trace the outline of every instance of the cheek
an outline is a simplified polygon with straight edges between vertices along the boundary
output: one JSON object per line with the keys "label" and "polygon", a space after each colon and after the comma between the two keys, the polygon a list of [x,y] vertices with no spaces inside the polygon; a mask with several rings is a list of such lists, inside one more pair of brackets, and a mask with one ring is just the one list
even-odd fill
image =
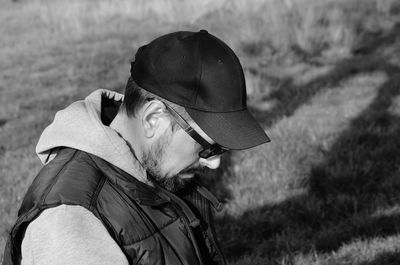
{"label": "cheek", "polygon": [[200,148],[198,148],[193,139],[184,132],[180,130],[176,134],[172,139],[166,151],[164,161],[172,167],[175,168],[179,171],[194,163],[198,158],[198,153]]}
{"label": "cheek", "polygon": [[196,148],[190,143],[191,144],[185,143],[177,143],[175,144],[171,144],[170,154],[172,157],[170,158],[176,158],[176,160],[178,160],[182,162],[186,161],[190,161],[196,158],[197,156]]}

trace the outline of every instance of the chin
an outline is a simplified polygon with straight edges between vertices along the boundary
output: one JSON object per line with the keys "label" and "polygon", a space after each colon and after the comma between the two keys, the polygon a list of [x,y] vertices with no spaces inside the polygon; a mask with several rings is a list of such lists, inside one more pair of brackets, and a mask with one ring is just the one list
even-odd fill
{"label": "chin", "polygon": [[173,193],[181,191],[187,188],[192,182],[194,175],[194,174],[185,173],[184,177],[180,174],[172,176],[173,177],[162,177],[155,175],[150,176],[148,173],[148,179],[153,183]]}

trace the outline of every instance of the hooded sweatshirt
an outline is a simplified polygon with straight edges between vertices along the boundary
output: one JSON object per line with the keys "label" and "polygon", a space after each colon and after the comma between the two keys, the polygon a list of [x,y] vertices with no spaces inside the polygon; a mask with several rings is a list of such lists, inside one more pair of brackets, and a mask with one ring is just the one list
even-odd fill
{"label": "hooded sweatshirt", "polygon": [[[128,264],[127,259],[115,241],[111,237],[102,223],[88,210],[80,206],[61,205],[43,211],[40,216],[31,222],[26,231],[21,247],[23,265],[62,264],[95,264],[99,265],[106,264]],[[57,112],[53,121],[43,132],[36,147],[36,151],[43,165],[49,162],[57,155],[58,147],[68,147],[81,150],[99,157],[135,177],[140,181],[146,182],[146,172],[135,157],[125,140],[115,131],[110,127],[103,124],[101,118],[102,96],[117,101],[122,101],[124,95],[108,90],[101,89],[95,91],[83,100],[75,102],[63,110]]]}

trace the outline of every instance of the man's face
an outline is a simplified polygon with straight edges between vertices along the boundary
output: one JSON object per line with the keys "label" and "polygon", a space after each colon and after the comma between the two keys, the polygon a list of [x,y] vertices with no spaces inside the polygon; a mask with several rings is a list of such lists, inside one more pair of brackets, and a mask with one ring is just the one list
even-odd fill
{"label": "man's face", "polygon": [[[192,179],[196,173],[200,173],[206,167],[213,169],[219,167],[220,161],[220,156],[216,156],[206,159],[200,158],[198,154],[202,149],[201,145],[199,144],[185,132],[180,128],[174,131],[170,128],[165,131],[165,132],[150,148],[143,156],[143,165],[147,170],[148,173],[152,176],[150,180],[155,182],[166,189],[173,192],[183,189]],[[189,124],[205,139],[210,143],[214,143],[194,122]]]}

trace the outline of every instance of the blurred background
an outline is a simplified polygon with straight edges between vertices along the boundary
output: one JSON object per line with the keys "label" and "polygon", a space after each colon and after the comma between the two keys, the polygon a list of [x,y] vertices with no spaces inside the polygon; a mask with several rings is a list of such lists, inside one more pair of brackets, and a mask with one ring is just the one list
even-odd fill
{"label": "blurred background", "polygon": [[199,1],[175,0],[0,0],[0,261],[7,236],[26,190],[41,167],[35,152],[35,145],[42,131],[52,120],[56,112],[100,87],[123,92],[129,73],[130,63],[138,47],[158,36],[173,31],[206,29],[229,44],[241,60],[246,76],[249,107],[272,139],[271,143],[245,151],[231,153],[224,159],[222,168],[205,179],[207,184],[227,206],[216,218],[219,239],[230,264],[356,264],[361,265],[400,264],[400,0],[205,0]]}

